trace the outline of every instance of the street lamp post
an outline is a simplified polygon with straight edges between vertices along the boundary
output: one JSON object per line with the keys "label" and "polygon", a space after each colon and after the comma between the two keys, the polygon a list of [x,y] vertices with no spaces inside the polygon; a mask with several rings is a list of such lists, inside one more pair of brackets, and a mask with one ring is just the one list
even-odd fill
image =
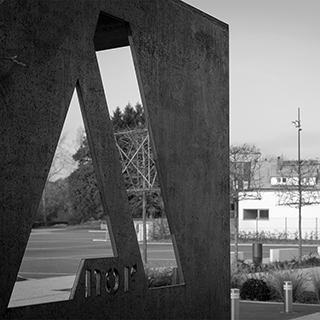
{"label": "street lamp post", "polygon": [[298,189],[299,201],[298,205],[299,215],[299,242],[299,256],[300,260],[302,256],[302,237],[301,222],[301,218],[302,198],[302,193],[301,174],[301,167],[300,148],[300,134],[302,130],[301,126],[300,113],[300,108],[298,108],[298,120],[296,120],[292,121],[292,123],[298,130]]}

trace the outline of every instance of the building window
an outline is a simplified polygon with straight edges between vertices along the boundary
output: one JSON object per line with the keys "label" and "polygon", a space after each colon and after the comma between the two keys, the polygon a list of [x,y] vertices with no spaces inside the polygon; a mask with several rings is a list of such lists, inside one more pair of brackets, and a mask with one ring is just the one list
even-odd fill
{"label": "building window", "polygon": [[243,219],[246,220],[254,220],[258,219],[263,220],[268,220],[269,218],[269,210],[267,209],[244,209],[243,212]]}
{"label": "building window", "polygon": [[271,185],[280,185],[287,184],[287,178],[285,177],[271,177]]}
{"label": "building window", "polygon": [[269,219],[269,210],[265,209],[260,209],[262,210],[258,210],[259,215],[259,219]]}

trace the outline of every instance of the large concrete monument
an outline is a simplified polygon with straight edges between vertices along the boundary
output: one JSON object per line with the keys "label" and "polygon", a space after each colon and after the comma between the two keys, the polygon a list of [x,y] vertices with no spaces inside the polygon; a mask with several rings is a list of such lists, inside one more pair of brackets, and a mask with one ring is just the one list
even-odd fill
{"label": "large concrete monument", "polygon": [[[228,90],[228,25],[177,0],[0,0],[0,233],[0,318],[15,319],[229,319],[230,299],[229,272],[228,122],[229,95]],[[7,308],[33,223],[32,215],[37,209],[68,109],[74,88],[77,89],[104,209],[107,213],[115,254],[114,258],[84,259],[81,263],[71,295],[70,300],[15,308]],[[147,119],[173,242],[176,251],[181,283],[163,288],[148,289],[121,171],[95,52],[130,45]]]}

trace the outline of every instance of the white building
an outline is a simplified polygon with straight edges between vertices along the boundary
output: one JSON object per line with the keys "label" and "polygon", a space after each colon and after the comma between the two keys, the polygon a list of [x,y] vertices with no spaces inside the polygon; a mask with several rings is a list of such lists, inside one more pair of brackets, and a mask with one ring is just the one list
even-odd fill
{"label": "white building", "polygon": [[[246,196],[243,200],[239,201],[239,231],[252,232],[263,232],[274,233],[275,235],[284,237],[286,232],[291,238],[298,235],[298,222],[299,212],[298,208],[299,198],[298,178],[293,167],[298,163],[295,161],[283,161],[279,158],[274,161],[264,161],[259,172],[261,178],[261,182],[259,190],[253,190],[251,194],[245,193],[251,197]],[[302,220],[302,234],[303,238],[307,237],[320,238],[320,197],[318,181],[318,161],[309,161],[308,171],[304,168],[301,169],[301,178],[302,190],[308,189],[308,191],[302,191],[302,200],[303,202],[301,214]]]}

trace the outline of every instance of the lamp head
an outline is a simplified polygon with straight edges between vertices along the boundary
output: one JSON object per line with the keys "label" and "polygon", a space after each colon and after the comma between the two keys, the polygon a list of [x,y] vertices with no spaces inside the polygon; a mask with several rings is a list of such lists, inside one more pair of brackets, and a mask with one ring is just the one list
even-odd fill
{"label": "lamp head", "polygon": [[293,122],[292,120],[292,125],[296,127],[294,128],[300,128],[300,124],[301,125],[299,120],[294,120]]}

